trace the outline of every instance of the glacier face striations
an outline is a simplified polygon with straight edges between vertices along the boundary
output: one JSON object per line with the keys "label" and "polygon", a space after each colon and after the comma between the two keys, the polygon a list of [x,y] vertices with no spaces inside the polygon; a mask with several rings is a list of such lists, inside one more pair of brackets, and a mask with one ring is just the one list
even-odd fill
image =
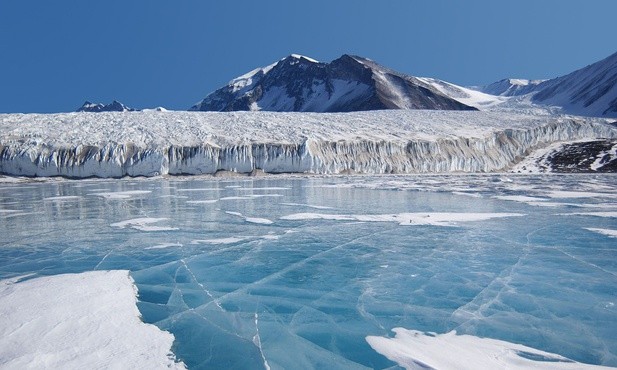
{"label": "glacier face striations", "polygon": [[211,174],[221,171],[248,173],[258,170],[268,173],[302,173],[325,174],[350,173],[405,173],[486,172],[506,170],[533,150],[557,142],[617,137],[617,128],[604,120],[578,117],[489,112],[413,111],[343,112],[336,114],[255,112],[122,112],[51,114],[18,114],[0,115],[0,173],[7,175],[30,176],[63,176],[71,178]]}

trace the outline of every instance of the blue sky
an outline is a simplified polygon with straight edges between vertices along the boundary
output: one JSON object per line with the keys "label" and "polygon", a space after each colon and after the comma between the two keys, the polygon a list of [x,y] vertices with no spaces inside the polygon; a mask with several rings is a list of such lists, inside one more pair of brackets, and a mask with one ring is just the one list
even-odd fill
{"label": "blue sky", "polygon": [[349,0],[217,0],[117,0],[95,1],[71,0],[1,0],[0,5],[0,112],[52,112],[73,111],[86,100],[108,103],[115,98],[134,108],[163,106],[172,109],[185,109],[233,78],[257,67],[267,65],[292,53],[303,54],[322,61],[330,61],[345,53],[363,56],[410,75],[434,77],[462,85],[485,84],[507,77],[538,79],[556,77],[597,61],[617,51],[615,20],[617,1],[613,0]]}

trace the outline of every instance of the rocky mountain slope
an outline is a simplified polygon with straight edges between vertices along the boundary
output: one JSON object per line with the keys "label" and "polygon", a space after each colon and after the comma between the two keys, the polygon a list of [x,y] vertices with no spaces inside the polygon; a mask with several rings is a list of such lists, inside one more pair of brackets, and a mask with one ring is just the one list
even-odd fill
{"label": "rocky mountain slope", "polygon": [[344,112],[390,109],[473,110],[477,109],[448,96],[420,79],[402,74],[382,66],[368,59],[356,56],[344,55],[329,63],[322,63],[307,57],[293,54],[269,66],[256,69],[231,81],[228,85],[216,90],[190,109],[196,111],[237,111],[322,112]]}

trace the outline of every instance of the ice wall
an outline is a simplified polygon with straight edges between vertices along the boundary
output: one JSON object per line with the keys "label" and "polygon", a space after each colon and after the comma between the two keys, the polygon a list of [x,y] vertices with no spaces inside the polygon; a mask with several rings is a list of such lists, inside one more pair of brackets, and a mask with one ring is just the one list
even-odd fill
{"label": "ice wall", "polygon": [[[213,174],[219,171],[250,173],[256,169],[269,173],[313,173],[317,174],[362,173],[490,172],[507,169],[534,149],[556,142],[589,139],[617,137],[617,128],[601,121],[572,117],[534,119],[512,126],[499,122],[485,123],[499,117],[488,115],[466,116],[462,126],[476,118],[484,121],[477,130],[472,123],[467,131],[452,132],[453,122],[458,117],[448,112],[442,117],[433,113],[427,116],[401,116],[424,123],[414,123],[421,133],[414,135],[408,127],[394,125],[400,117],[378,111],[373,117],[367,114],[352,116],[323,116],[327,124],[338,125],[335,131],[322,129],[316,115],[271,116],[277,125],[270,128],[267,116],[235,116],[234,124],[241,126],[246,120],[247,129],[254,137],[239,137],[243,129],[232,125],[215,128],[200,122],[188,127],[199,133],[194,136],[179,137],[175,132],[167,142],[160,118],[153,119],[151,127],[135,129],[128,120],[125,124],[117,115],[114,128],[105,128],[105,122],[99,122],[93,136],[99,135],[95,143],[88,139],[88,127],[84,126],[85,133],[72,128],[68,139],[58,140],[59,134],[30,133],[5,118],[0,144],[0,174],[25,176],[108,177],[195,174]],[[140,124],[147,127],[149,116],[140,116]],[[281,139],[283,130],[289,130],[290,134]],[[365,124],[367,117],[376,123]],[[345,118],[351,121],[346,127]],[[439,119],[450,122],[444,125]],[[303,118],[310,122],[304,125]]]}

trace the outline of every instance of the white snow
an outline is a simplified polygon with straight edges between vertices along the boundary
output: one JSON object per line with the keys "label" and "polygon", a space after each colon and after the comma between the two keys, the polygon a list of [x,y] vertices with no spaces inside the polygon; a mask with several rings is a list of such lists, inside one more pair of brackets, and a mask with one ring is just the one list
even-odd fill
{"label": "white snow", "polygon": [[380,222],[395,222],[405,226],[419,226],[423,225],[444,226],[457,226],[458,223],[465,222],[482,221],[495,218],[516,217],[524,216],[524,214],[512,213],[450,213],[428,212],[426,213],[407,213],[393,214],[371,215],[344,215],[332,214],[310,213],[298,213],[280,217],[284,220],[313,220],[317,219],[341,221]]}
{"label": "white snow", "polygon": [[494,339],[477,337],[469,335],[457,335],[455,331],[443,334],[425,333],[419,331],[396,328],[392,330],[396,335],[392,338],[373,336],[366,337],[367,342],[375,350],[406,369],[472,370],[517,369],[610,369],[607,367],[578,363],[559,355],[546,352],[522,345]]}
{"label": "white snow", "polygon": [[136,304],[137,289],[127,271],[94,271],[78,274],[71,274],[42,277],[24,281],[13,279],[0,281],[0,367],[4,369],[115,369],[183,369],[185,364],[175,362],[171,349],[174,338],[172,334],[162,331],[153,325],[142,323]]}
{"label": "white snow", "polygon": [[144,231],[164,231],[179,230],[175,227],[156,226],[152,226],[149,224],[156,223],[163,221],[168,219],[166,218],[151,218],[145,217],[143,218],[139,218],[131,219],[115,223],[110,224],[110,226],[119,228],[124,229],[122,228],[130,227],[137,230]]}
{"label": "white snow", "polygon": [[232,215],[237,216],[244,219],[246,222],[266,225],[273,224],[273,221],[270,220],[265,218],[253,217],[247,217],[242,214],[243,213],[236,212],[226,211],[226,213]]}
{"label": "white snow", "polygon": [[81,196],[54,196],[56,197],[51,197],[43,198],[43,200],[48,201],[75,201],[83,199]]}
{"label": "white snow", "polygon": [[245,221],[251,223],[267,225],[274,223],[270,220],[265,218],[251,217],[245,217]]}
{"label": "white snow", "polygon": [[318,61],[314,59],[303,55],[297,54],[291,54],[291,57],[298,59],[300,59],[302,58],[314,63],[319,63]]}
{"label": "white snow", "polygon": [[[0,159],[0,172],[9,175],[89,177],[155,176],[169,174],[214,174],[219,171],[248,173],[258,169],[268,173],[316,173],[325,174],[348,173],[494,172],[506,169],[534,149],[561,141],[617,137],[617,129],[600,119],[500,112],[390,110],[382,111],[326,114],[312,113],[238,112],[124,112],[53,114],[16,114],[0,115],[0,143],[3,147],[3,155]],[[111,199],[124,199],[141,194],[134,191],[95,194]]]}

